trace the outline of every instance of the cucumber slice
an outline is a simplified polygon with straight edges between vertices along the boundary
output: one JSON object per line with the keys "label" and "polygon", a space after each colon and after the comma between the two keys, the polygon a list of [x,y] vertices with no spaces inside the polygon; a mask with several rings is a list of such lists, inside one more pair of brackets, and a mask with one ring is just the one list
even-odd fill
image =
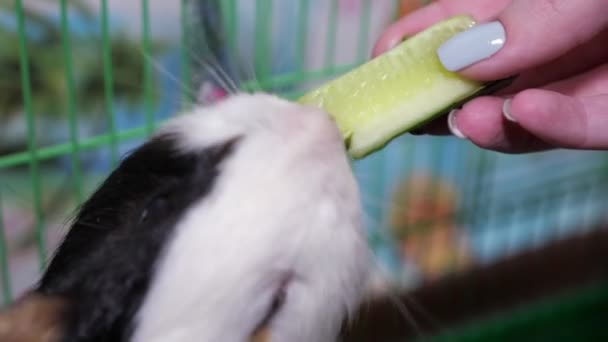
{"label": "cucumber slice", "polygon": [[316,106],[328,112],[335,120],[346,142],[348,153],[354,158],[362,158],[383,147],[394,138],[423,124],[468,99],[479,94],[490,85],[496,86],[496,82],[487,84],[466,79],[455,73],[447,71],[441,64],[435,52],[440,45],[455,34],[476,25],[474,19],[468,16],[456,16],[440,22],[406,40],[393,49],[340,77],[310,92],[299,99],[299,103]]}

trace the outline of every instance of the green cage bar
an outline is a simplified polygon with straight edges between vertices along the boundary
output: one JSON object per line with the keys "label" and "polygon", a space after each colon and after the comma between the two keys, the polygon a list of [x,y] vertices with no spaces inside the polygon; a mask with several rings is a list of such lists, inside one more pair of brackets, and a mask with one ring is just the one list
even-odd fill
{"label": "green cage bar", "polygon": [[64,73],[67,89],[67,95],[66,93],[70,141],[72,148],[70,157],[72,165],[73,179],[73,185],[77,201],[81,202],[83,198],[82,179],[80,163],[79,141],[78,132],[78,123],[76,113],[76,103],[73,71],[72,68],[73,63],[72,58],[68,7],[68,0],[60,0],[61,29],[62,33],[63,59],[65,71]]}
{"label": "green cage bar", "polygon": [[40,269],[44,269],[47,257],[46,244],[44,230],[44,217],[42,207],[42,192],[40,180],[40,175],[34,118],[32,107],[31,89],[29,63],[29,59],[27,47],[27,39],[24,14],[22,0],[15,0],[15,8],[18,26],[21,79],[23,90],[23,101],[27,124],[27,135],[28,151],[25,162],[29,162],[31,185],[32,189],[36,235],[39,263]]}
{"label": "green cage bar", "polygon": [[189,36],[190,38],[189,32],[188,17],[188,0],[181,0],[181,10],[180,15],[181,25],[180,62],[180,75],[182,86],[182,99],[183,107],[195,100],[191,97],[193,92],[189,58],[188,54],[190,50],[188,46]]}
{"label": "green cage bar", "polygon": [[326,44],[324,60],[324,65],[326,69],[330,70],[334,67],[335,63],[335,52],[337,31],[338,19],[338,1],[330,1],[330,8],[327,20],[328,24],[328,30],[326,36]]}
{"label": "green cage bar", "polygon": [[362,3],[363,8],[362,13],[359,24],[359,30],[358,35],[359,39],[358,44],[357,57],[355,63],[359,64],[363,63],[367,60],[369,51],[368,43],[371,14],[371,0],[362,0],[363,4]]}
{"label": "green cage bar", "polygon": [[226,37],[226,41],[228,45],[228,51],[234,56],[234,60],[238,60],[239,51],[237,34],[238,26],[238,21],[236,9],[236,0],[226,0],[221,2],[221,6],[220,9],[222,13]]}
{"label": "green cage bar", "polygon": [[[6,240],[3,213],[2,195],[1,190],[0,192],[0,273],[2,286],[3,302],[5,305],[10,303],[12,299],[12,292],[11,287],[10,272],[8,260],[8,246]],[[1,189],[2,183],[0,185],[0,191]]]}
{"label": "green cage bar", "polygon": [[113,167],[117,164],[119,158],[118,153],[118,143],[116,121],[114,109],[113,79],[112,62],[112,54],[109,27],[109,17],[107,0],[101,0],[101,21],[103,60],[104,76],[104,87],[105,109],[107,114],[109,129],[111,160]]}
{"label": "green cage bar", "polygon": [[[36,160],[46,160],[69,154],[74,151],[71,143],[65,143],[41,148],[33,151],[36,155]],[[107,146],[111,144],[113,138],[112,134],[106,134],[80,140],[79,151],[94,149],[103,146]],[[0,160],[0,169],[21,165],[32,161],[31,152],[21,152],[2,157]],[[144,126],[130,129],[122,130],[116,133],[114,138],[119,142],[123,142],[136,139],[146,135],[148,128]]]}
{"label": "green cage bar", "polygon": [[266,81],[270,75],[271,71],[270,67],[272,62],[272,46],[270,42],[270,36],[272,25],[272,0],[267,0],[263,1],[257,1],[255,8],[255,42],[254,53],[255,63],[253,73],[254,73],[253,77],[259,84],[262,89],[266,90],[270,87],[270,83]]}
{"label": "green cage bar", "polygon": [[[302,82],[318,80],[322,80],[330,77],[334,77],[351,70],[357,64],[349,64],[345,65],[332,65],[317,70],[307,71],[303,75],[296,72],[290,72],[274,76],[267,80],[255,80],[247,82],[243,82],[246,89],[251,90],[261,87],[265,89],[269,87],[279,87],[296,84]],[[281,96],[289,98],[289,93],[280,93]]]}
{"label": "green cage bar", "polygon": [[149,135],[155,130],[155,123],[152,100],[152,60],[150,42],[150,25],[149,2],[148,0],[141,0],[142,34],[142,48],[144,56],[143,78],[144,96],[144,106],[145,120],[146,134]]}
{"label": "green cage bar", "polygon": [[299,0],[298,14],[299,13],[297,25],[296,40],[298,43],[296,46],[296,59],[297,73],[301,78],[305,70],[305,59],[307,44],[307,38],[306,34],[308,31],[309,23],[308,25],[310,6],[310,0]]}

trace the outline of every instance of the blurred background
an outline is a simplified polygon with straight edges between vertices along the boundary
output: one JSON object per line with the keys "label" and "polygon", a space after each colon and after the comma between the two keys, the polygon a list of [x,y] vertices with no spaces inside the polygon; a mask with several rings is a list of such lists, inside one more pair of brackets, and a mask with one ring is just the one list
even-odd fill
{"label": "blurred background", "polygon": [[[189,108],[194,102],[211,103],[226,95],[226,88],[236,87],[251,91],[260,89],[293,99],[307,90],[368,60],[373,43],[389,23],[429,2],[421,0],[138,0],[0,0],[0,280],[3,301],[8,304],[36,281],[40,271],[64,233],[77,206],[99,184],[123,154],[140,144],[162,121]],[[406,135],[393,141],[386,149],[353,164],[363,194],[369,242],[376,254],[377,266],[369,305],[347,335],[350,341],[400,340],[407,337],[458,340],[597,340],[608,333],[602,322],[608,317],[608,234],[608,152],[556,151],[517,156],[482,151],[468,142],[450,137],[415,137]]]}

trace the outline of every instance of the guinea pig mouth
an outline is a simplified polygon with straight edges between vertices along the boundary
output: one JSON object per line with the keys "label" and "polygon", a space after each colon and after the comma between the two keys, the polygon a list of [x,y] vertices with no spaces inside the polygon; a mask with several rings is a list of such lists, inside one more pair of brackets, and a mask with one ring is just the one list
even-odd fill
{"label": "guinea pig mouth", "polygon": [[287,298],[287,289],[292,277],[288,274],[283,280],[280,285],[276,290],[271,303],[266,314],[251,335],[251,342],[266,342],[270,341],[270,323],[277,315],[281,309],[284,305]]}

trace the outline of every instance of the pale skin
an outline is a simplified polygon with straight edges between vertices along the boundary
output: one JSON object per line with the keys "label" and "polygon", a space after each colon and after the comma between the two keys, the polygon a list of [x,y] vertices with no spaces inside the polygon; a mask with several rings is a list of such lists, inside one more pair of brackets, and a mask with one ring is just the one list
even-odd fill
{"label": "pale skin", "polygon": [[[452,15],[470,14],[479,22],[499,21],[504,25],[507,37],[505,46],[490,58],[459,71],[464,76],[479,80],[495,80],[518,75],[512,85],[496,94],[477,98],[466,103],[454,116],[454,121],[459,131],[475,144],[483,148],[510,153],[520,153],[559,148],[598,150],[608,150],[608,14],[608,2],[604,0],[439,0],[402,18],[387,29],[377,42],[373,52],[374,57],[388,50],[403,38],[414,34],[434,23]],[[425,134],[449,134],[445,117],[436,120],[422,129]],[[506,99],[511,99],[510,114],[514,122],[508,120],[503,112],[503,105]]]}

